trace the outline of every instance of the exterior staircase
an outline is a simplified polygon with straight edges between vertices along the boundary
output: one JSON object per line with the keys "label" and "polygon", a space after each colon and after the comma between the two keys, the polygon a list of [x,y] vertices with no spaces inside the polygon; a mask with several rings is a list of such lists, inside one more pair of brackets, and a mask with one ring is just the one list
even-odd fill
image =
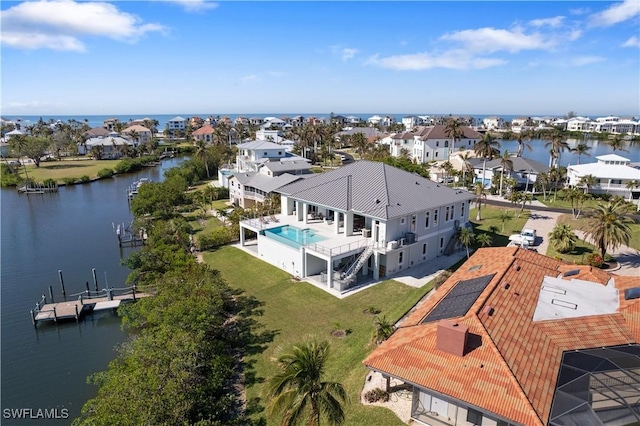
{"label": "exterior staircase", "polygon": [[449,241],[444,251],[444,254],[448,256],[454,253],[459,246],[459,238],[460,232],[458,228],[456,231]]}
{"label": "exterior staircase", "polygon": [[374,249],[373,245],[368,245],[361,253],[354,262],[345,268],[344,272],[341,273],[340,278],[343,281],[350,281],[356,275],[358,271],[370,257]]}

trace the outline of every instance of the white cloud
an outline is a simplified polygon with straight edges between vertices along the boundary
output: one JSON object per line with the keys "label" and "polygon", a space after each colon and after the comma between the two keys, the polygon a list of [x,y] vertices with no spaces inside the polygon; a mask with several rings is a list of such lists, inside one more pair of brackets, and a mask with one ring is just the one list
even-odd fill
{"label": "white cloud", "polygon": [[489,28],[482,28],[473,30],[464,30],[443,35],[440,39],[460,42],[469,49],[476,52],[488,52],[507,51],[513,53],[523,50],[544,49],[550,47],[540,34],[536,34],[528,35],[519,30],[509,31],[509,30]]}
{"label": "white cloud", "polygon": [[358,53],[358,49],[352,48],[346,48],[342,49],[342,60],[345,61],[351,59]]}
{"label": "white cloud", "polygon": [[194,13],[199,13],[218,8],[220,4],[215,2],[204,0],[171,0],[171,2],[177,4],[181,6],[188,12]]}
{"label": "white cloud", "polygon": [[378,55],[371,56],[365,63],[379,66],[383,68],[398,70],[424,70],[438,68],[455,69],[459,70],[476,69],[482,69],[505,64],[507,62],[501,59],[475,56],[467,51],[458,49],[445,52],[441,54],[434,54],[427,52],[403,55],[394,55],[382,58]]}
{"label": "white cloud", "polygon": [[530,25],[537,27],[549,26],[550,27],[557,27],[561,26],[564,21],[565,17],[563,16],[556,16],[556,17],[540,19],[535,19],[529,22]]}
{"label": "white cloud", "polygon": [[247,83],[260,81],[261,79],[258,75],[252,74],[251,75],[247,75],[240,78],[240,81],[243,83]]}
{"label": "white cloud", "polygon": [[2,27],[2,43],[19,49],[41,49],[81,51],[86,50],[79,37],[88,35],[105,37],[126,42],[134,42],[147,33],[166,31],[163,26],[156,24],[143,23],[141,19],[134,15],[119,11],[114,5],[106,3],[77,3],[71,0],[56,0],[50,1],[41,0],[22,3],[0,12],[0,20]]}
{"label": "white cloud", "polygon": [[610,26],[630,19],[640,14],[640,1],[636,0],[626,0],[621,3],[616,3],[604,11],[591,15],[590,20],[591,25],[596,26]]}
{"label": "white cloud", "polygon": [[623,47],[631,47],[640,48],[640,38],[636,37],[637,36],[632,36],[621,45]]}
{"label": "white cloud", "polygon": [[588,65],[605,61],[606,58],[598,56],[578,56],[580,57],[575,57],[570,59],[569,61],[569,65],[577,67]]}

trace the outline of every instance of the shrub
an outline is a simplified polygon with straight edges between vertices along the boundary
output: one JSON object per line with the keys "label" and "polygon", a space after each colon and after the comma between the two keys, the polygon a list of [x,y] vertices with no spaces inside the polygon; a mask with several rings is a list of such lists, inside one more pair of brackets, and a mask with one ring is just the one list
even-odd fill
{"label": "shrub", "polygon": [[76,178],[72,177],[67,177],[63,179],[63,182],[67,185],[72,185],[76,183]]}
{"label": "shrub", "polygon": [[221,228],[217,228],[209,232],[205,233],[201,233],[196,236],[196,245],[199,250],[204,250],[216,248],[220,247],[224,245],[228,244],[233,241],[231,233],[229,229],[223,227]]}
{"label": "shrub", "polygon": [[364,397],[367,402],[370,403],[374,403],[379,401],[384,402],[390,401],[389,400],[389,393],[379,388],[375,388],[365,393]]}
{"label": "shrub", "polygon": [[97,176],[100,178],[108,178],[113,176],[114,174],[114,170],[109,168],[105,168],[98,171]]}
{"label": "shrub", "polygon": [[83,183],[91,182],[89,181],[91,180],[90,177],[88,175],[84,175],[80,177],[80,181]]}
{"label": "shrub", "polygon": [[604,262],[603,258],[598,254],[596,253],[592,253],[588,255],[586,260],[588,265],[599,268],[603,266]]}
{"label": "shrub", "polygon": [[452,274],[452,272],[447,270],[445,270],[438,276],[433,280],[433,285],[434,289],[438,289]]}
{"label": "shrub", "polygon": [[50,186],[55,186],[56,182],[55,179],[50,178],[43,180],[43,186],[49,187]]}

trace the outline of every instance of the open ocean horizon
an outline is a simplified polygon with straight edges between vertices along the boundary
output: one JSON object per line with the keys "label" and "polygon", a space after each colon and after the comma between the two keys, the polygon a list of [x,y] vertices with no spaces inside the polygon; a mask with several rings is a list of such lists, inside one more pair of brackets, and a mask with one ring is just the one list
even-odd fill
{"label": "open ocean horizon", "polygon": [[[37,122],[41,118],[45,121],[53,120],[54,122],[59,120],[65,122],[71,119],[82,121],[86,119],[89,126],[94,127],[101,126],[106,119],[117,118],[122,122],[126,122],[145,118],[156,119],[159,124],[158,129],[163,129],[168,121],[176,117],[189,118],[195,116],[203,118],[211,117],[228,117],[234,120],[239,116],[248,117],[258,117],[262,118],[272,116],[277,117],[286,116],[291,117],[301,115],[305,117],[327,117],[332,113],[299,113],[255,113],[219,114],[215,113],[211,114],[196,113],[174,114],[123,114],[99,115],[2,115],[2,119],[14,120],[21,119],[26,125]],[[447,116],[451,114],[432,114],[412,113],[401,114],[397,113],[334,113],[334,115],[353,116],[366,120],[366,119],[375,115],[385,116],[388,115],[394,117],[396,121],[401,122],[402,118],[410,115]],[[554,115],[535,115],[515,114],[511,115],[489,114],[452,114],[460,116],[470,116],[480,120],[489,116],[497,116],[501,117],[506,121],[510,121],[517,117],[550,117],[554,117]]]}

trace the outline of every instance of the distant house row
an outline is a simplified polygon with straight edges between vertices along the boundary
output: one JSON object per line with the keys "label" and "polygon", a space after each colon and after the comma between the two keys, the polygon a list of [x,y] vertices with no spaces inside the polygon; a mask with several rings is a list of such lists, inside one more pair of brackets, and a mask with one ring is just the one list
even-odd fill
{"label": "distant house row", "polygon": [[640,134],[640,119],[633,117],[624,117],[612,116],[600,117],[593,119],[586,117],[572,117],[567,119],[550,117],[517,117],[509,122],[498,116],[490,116],[483,119],[483,128],[487,130],[494,130],[498,131],[508,129],[518,133],[524,130],[545,127],[558,127],[570,131],[595,132],[636,135]]}

